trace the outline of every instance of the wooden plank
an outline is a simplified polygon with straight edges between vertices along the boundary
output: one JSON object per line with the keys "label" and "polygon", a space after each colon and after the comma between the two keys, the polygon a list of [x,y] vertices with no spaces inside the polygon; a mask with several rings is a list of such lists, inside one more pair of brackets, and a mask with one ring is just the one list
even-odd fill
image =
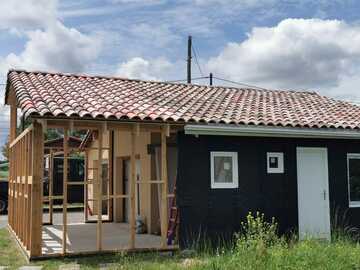
{"label": "wooden plank", "polygon": [[32,180],[33,182],[31,186],[31,214],[30,243],[30,256],[41,256],[42,236],[42,191],[43,165],[43,146],[44,142],[43,137],[42,127],[39,123],[34,123],[34,128],[32,134],[32,176],[33,174]]}
{"label": "wooden plank", "polygon": [[103,139],[103,133],[102,129],[99,129],[98,134],[99,132],[98,139],[98,166],[97,193],[97,203],[98,207],[97,212],[97,250],[100,251],[102,250],[102,192],[102,181],[103,177],[102,168],[102,157],[103,153],[102,149]]}
{"label": "wooden plank", "polygon": [[63,221],[62,250],[62,254],[66,254],[67,250],[67,206],[68,190],[67,184],[68,182],[68,134],[68,130],[66,127],[64,130],[64,134],[63,147],[64,151],[63,170]]}
{"label": "wooden plank", "polygon": [[167,151],[166,138],[170,133],[167,126],[163,126],[161,134],[161,180],[164,182],[162,186],[161,220],[161,244],[164,249],[167,245],[167,241],[168,221],[168,198],[167,196],[168,192],[168,188],[167,165]]}
{"label": "wooden plank", "polygon": [[165,182],[161,180],[151,180],[149,181],[138,181],[135,183],[140,184],[162,184]]}
{"label": "wooden plank", "polygon": [[132,129],[131,136],[131,145],[130,166],[130,221],[130,231],[129,248],[134,250],[135,246],[135,241],[136,219],[136,203],[135,199],[136,181],[136,127],[135,125]]}
{"label": "wooden plank", "polygon": [[71,181],[73,182],[68,182],[67,184],[68,186],[77,185],[87,185],[88,183],[87,182],[79,181]]}
{"label": "wooden plank", "polygon": [[23,139],[23,137],[27,135],[33,128],[33,124],[32,124],[27,128],[12,141],[11,142],[9,146],[10,148],[17,144],[17,142],[18,142]]}

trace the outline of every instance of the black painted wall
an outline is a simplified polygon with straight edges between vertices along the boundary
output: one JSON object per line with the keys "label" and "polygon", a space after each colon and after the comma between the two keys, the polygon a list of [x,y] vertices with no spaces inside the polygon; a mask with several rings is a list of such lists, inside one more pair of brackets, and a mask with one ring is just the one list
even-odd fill
{"label": "black painted wall", "polygon": [[[346,212],[346,224],[360,227],[360,208],[348,208],[347,165],[347,153],[360,153],[360,141],[353,140],[305,139],[246,137],[214,136],[200,136],[186,135],[178,133],[178,164],[177,201],[180,213],[180,243],[182,247],[188,246],[200,235],[214,238],[231,236],[237,230],[249,211],[255,212],[260,211],[269,219],[275,217],[279,224],[280,233],[285,233],[297,230],[298,224],[297,192],[296,147],[306,146],[311,147],[327,147],[328,151],[329,173],[329,194],[331,217],[337,212],[337,216],[341,216]],[[235,189],[211,189],[210,182],[210,151],[229,151],[238,153],[239,188]],[[266,166],[266,152],[284,152],[284,174],[268,174]]]}

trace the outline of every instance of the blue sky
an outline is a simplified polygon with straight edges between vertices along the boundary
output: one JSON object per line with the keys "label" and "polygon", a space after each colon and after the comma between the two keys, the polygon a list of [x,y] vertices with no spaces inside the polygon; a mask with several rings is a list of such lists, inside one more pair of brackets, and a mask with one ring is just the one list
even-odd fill
{"label": "blue sky", "polygon": [[[5,83],[7,69],[12,68],[20,68],[30,70],[44,70],[77,73],[99,74],[155,80],[171,80],[184,79],[186,75],[186,41],[189,34],[193,36],[193,41],[203,73],[213,72],[216,76],[241,82],[271,88],[303,90],[312,90],[338,98],[356,101],[360,99],[360,1],[352,0],[315,1],[305,0],[180,0],[176,1],[164,0],[58,0],[9,0],[0,4],[0,83]],[[8,132],[8,109],[0,106],[0,144],[3,144]],[[201,75],[195,63],[193,67],[193,77]],[[1,85],[0,98],[3,98],[5,86]],[[217,80],[215,84],[223,84]]]}

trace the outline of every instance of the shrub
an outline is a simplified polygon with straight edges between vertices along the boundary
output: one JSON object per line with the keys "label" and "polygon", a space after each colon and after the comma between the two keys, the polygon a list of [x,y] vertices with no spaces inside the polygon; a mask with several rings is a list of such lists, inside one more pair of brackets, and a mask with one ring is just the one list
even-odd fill
{"label": "shrub", "polygon": [[254,216],[250,211],[246,218],[246,222],[241,222],[241,233],[237,235],[237,244],[245,244],[249,246],[261,244],[265,247],[269,247],[275,244],[279,243],[280,238],[278,236],[278,225],[275,221],[275,218],[272,218],[271,222],[267,222],[265,219],[264,214],[260,214],[258,211]]}

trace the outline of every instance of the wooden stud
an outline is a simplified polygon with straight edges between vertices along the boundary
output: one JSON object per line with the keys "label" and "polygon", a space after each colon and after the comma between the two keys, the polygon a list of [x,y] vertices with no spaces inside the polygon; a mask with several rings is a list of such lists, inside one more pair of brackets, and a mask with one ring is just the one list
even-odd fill
{"label": "wooden stud", "polygon": [[64,149],[63,170],[63,226],[62,247],[62,253],[66,255],[67,247],[67,200],[68,194],[67,190],[68,176],[68,130],[66,127],[64,130],[63,149]]}
{"label": "wooden stud", "polygon": [[97,193],[98,191],[97,198],[97,202],[98,206],[97,212],[98,210],[97,217],[97,250],[100,251],[102,250],[102,192],[102,182],[103,178],[102,167],[102,157],[103,153],[102,149],[103,139],[103,133],[102,129],[99,129],[98,144],[98,169],[97,174],[98,172],[97,187]]}
{"label": "wooden stud", "polygon": [[31,156],[32,150],[32,132],[31,129],[28,133],[27,138],[27,147],[28,165],[27,192],[27,206],[26,210],[27,214],[27,221],[26,236],[27,234],[26,241],[26,246],[29,250],[30,246],[30,221],[31,217],[30,213],[31,209],[31,193],[30,195],[31,189],[30,180],[29,180],[31,177],[31,184],[32,182],[32,173],[31,169],[32,165],[32,154]]}
{"label": "wooden stud", "polygon": [[163,181],[162,188],[161,219],[161,244],[164,249],[167,245],[167,241],[168,221],[168,199],[167,195],[168,191],[168,187],[167,166],[167,151],[166,138],[169,133],[167,126],[163,126],[161,134],[161,180]]}
{"label": "wooden stud", "polygon": [[39,123],[34,123],[34,129],[32,133],[32,174],[31,197],[31,225],[30,232],[30,257],[41,256],[42,232],[42,191],[43,165],[43,147],[44,143],[43,136],[42,127]]}
{"label": "wooden stud", "polygon": [[14,139],[15,141],[16,136],[17,124],[17,112],[16,101],[14,100],[11,105],[10,108],[10,144]]}
{"label": "wooden stud", "polygon": [[[84,217],[86,223],[88,220],[88,185],[85,185],[84,188]],[[85,167],[84,174],[84,181],[88,183],[88,169],[89,171],[88,165],[88,161],[89,155],[88,157],[88,152],[89,151],[85,150],[84,155],[85,162],[84,167]]]}
{"label": "wooden stud", "polygon": [[52,200],[53,192],[53,165],[54,159],[53,161],[54,154],[53,156],[53,151],[51,148],[49,155],[49,169],[48,173],[49,185],[49,222],[51,224],[53,224],[53,198]]}
{"label": "wooden stud", "polygon": [[133,126],[131,133],[131,146],[130,167],[130,233],[129,248],[134,250],[135,246],[135,241],[136,219],[136,203],[135,199],[136,181],[136,133],[137,127]]}
{"label": "wooden stud", "polygon": [[108,199],[109,197],[108,204],[108,212],[109,220],[113,220],[113,200],[110,200],[110,196],[113,195],[113,161],[113,131],[110,131],[109,129],[108,133],[109,138],[108,142],[109,142],[108,148],[109,146],[108,157]]}

